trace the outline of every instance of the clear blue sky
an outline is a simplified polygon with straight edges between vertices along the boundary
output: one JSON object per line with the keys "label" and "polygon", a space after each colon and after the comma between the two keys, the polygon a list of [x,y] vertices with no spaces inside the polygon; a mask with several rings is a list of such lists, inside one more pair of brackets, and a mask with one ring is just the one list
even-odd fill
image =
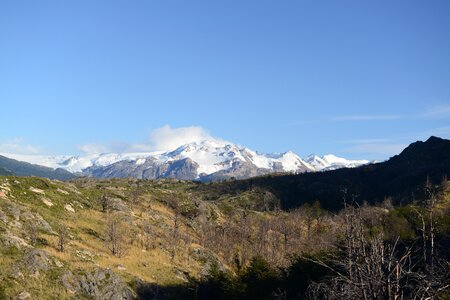
{"label": "clear blue sky", "polygon": [[300,155],[332,153],[351,158],[384,159],[395,153],[405,145],[433,134],[450,138],[450,0],[418,1],[110,1],[7,1],[0,1],[0,152],[11,150],[58,154],[81,153],[80,146],[87,144],[145,143],[153,130],[168,124],[172,127],[200,126],[215,136],[264,152],[292,150]]}

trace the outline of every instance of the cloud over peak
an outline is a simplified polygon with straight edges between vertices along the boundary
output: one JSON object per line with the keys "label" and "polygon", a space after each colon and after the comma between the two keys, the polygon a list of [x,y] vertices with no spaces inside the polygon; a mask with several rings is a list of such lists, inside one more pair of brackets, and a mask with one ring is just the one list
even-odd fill
{"label": "cloud over peak", "polygon": [[207,130],[201,127],[197,126],[182,127],[178,128],[173,128],[169,125],[165,125],[152,131],[150,135],[150,146],[155,150],[160,151],[173,150],[182,145],[189,143],[196,142],[204,140],[210,140],[214,139]]}
{"label": "cloud over peak", "polygon": [[206,140],[221,140],[213,137],[206,129],[199,126],[193,126],[173,128],[169,125],[165,125],[165,126],[152,130],[146,142],[128,144],[118,143],[114,144],[110,143],[103,144],[101,143],[87,144],[77,147],[83,152],[89,154],[93,154],[113,152],[123,153],[126,152],[143,152],[166,151],[174,150],[179,147],[186,144]]}

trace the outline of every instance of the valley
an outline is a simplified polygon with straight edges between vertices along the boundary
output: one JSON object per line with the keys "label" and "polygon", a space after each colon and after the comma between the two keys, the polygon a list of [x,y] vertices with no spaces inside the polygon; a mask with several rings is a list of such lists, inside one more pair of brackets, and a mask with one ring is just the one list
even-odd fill
{"label": "valley", "polygon": [[[359,258],[392,260],[396,257],[366,257],[359,247],[349,248],[344,242],[349,238],[355,239],[363,248],[375,251],[376,247],[392,247],[418,264],[413,270],[401,265],[402,278],[408,282],[401,293],[422,293],[443,299],[448,295],[450,183],[442,174],[448,170],[448,152],[444,152],[450,141],[430,137],[427,141],[413,144],[397,156],[382,164],[343,170],[293,175],[269,175],[243,180],[231,179],[219,182],[202,183],[197,181],[174,179],[145,180],[136,178],[113,178],[109,179],[75,178],[64,182],[36,177],[0,176],[0,247],[2,267],[0,271],[0,298],[17,299],[261,299],[277,297],[284,299],[312,298],[321,297],[325,291],[339,294],[344,283],[348,292],[359,293],[359,287],[353,280],[370,280],[366,277],[356,277],[335,285],[339,279],[341,261],[345,261],[345,251],[354,251]],[[364,184],[359,185],[355,177],[371,170],[373,179],[364,178],[364,182],[382,181],[388,186],[400,176],[408,177],[408,184],[384,190],[384,197],[372,197],[371,193],[357,195],[355,191],[369,191]],[[333,190],[339,185],[339,194],[331,194],[333,201],[311,196],[313,192]],[[415,283],[414,276],[425,276],[434,280]],[[411,164],[416,172],[417,182],[409,175]],[[303,181],[306,185],[299,189],[289,188],[294,181],[298,187]],[[374,276],[368,268],[358,276]],[[383,271],[379,276],[397,280]],[[416,191],[414,198],[406,197],[410,190]],[[313,177],[318,183],[306,189]],[[390,288],[381,283],[380,289]],[[373,287],[372,292],[383,293]],[[365,263],[361,268],[371,267]],[[335,179],[328,183],[328,177]]]}

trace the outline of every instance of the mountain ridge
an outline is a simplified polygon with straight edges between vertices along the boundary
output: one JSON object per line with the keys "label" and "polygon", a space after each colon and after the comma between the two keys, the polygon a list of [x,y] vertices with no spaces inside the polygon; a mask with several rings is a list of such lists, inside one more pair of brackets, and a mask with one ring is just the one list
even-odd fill
{"label": "mountain ridge", "polygon": [[33,164],[26,162],[20,161],[13,159],[0,155],[0,175],[9,175],[28,176],[32,176],[43,177],[51,179],[64,180],[72,179],[76,177],[75,175],[63,169],[59,168],[55,169],[39,165]]}
{"label": "mountain ridge", "polygon": [[273,173],[301,173],[331,170],[346,167],[354,167],[369,163],[369,160],[349,160],[330,155],[326,155],[322,157],[315,156],[320,163],[311,165],[308,160],[300,157],[291,151],[280,153],[261,153],[229,142],[213,139],[206,139],[185,144],[169,151],[159,151],[139,153],[109,153],[93,154],[82,156],[30,156],[12,155],[16,159],[20,159],[53,168],[61,168],[79,175],[102,178],[111,178],[115,177],[122,178],[131,177],[147,179],[168,178],[173,178],[206,181],[212,181],[232,178],[241,179]]}

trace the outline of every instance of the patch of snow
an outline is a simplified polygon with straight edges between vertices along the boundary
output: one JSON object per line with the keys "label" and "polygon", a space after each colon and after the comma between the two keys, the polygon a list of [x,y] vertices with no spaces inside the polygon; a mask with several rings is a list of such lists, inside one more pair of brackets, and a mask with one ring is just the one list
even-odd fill
{"label": "patch of snow", "polygon": [[137,165],[141,165],[145,163],[146,161],[146,159],[144,158],[139,158],[141,159],[137,159],[135,163]]}

